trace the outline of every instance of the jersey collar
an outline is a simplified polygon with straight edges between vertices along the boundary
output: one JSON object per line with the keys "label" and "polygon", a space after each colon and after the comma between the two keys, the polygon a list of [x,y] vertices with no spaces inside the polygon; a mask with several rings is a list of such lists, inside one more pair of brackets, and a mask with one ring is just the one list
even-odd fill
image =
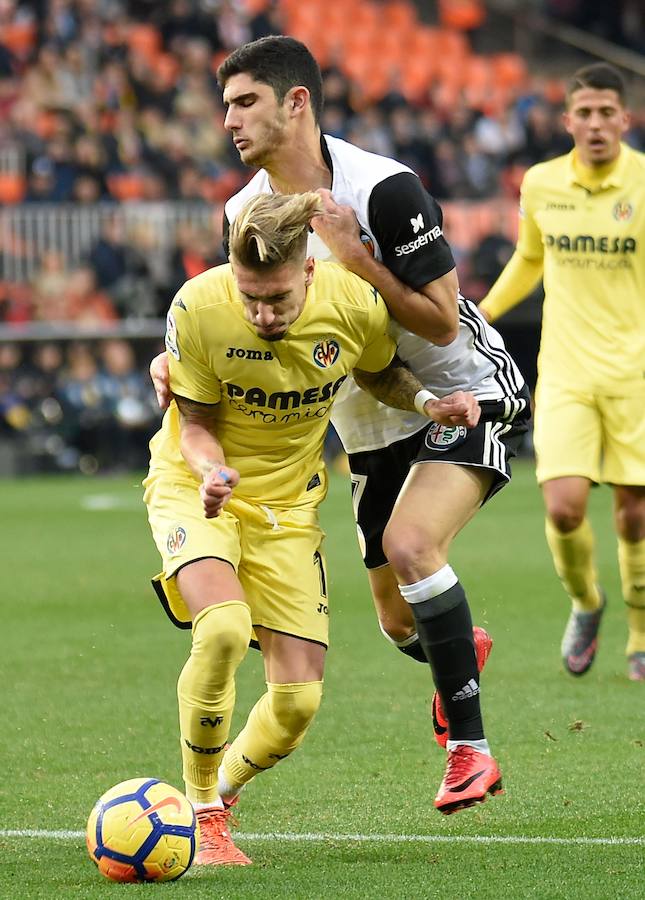
{"label": "jersey collar", "polygon": [[322,156],[325,163],[331,174],[332,178],[331,188],[333,191],[334,173],[333,160],[326,141],[326,137],[321,131],[320,143]]}
{"label": "jersey collar", "polygon": [[[618,188],[622,187],[625,177],[625,171],[627,167],[629,158],[629,149],[626,144],[621,143],[620,148],[620,152],[615,165],[607,175],[598,185],[598,190],[605,190],[613,187]],[[576,172],[574,164],[575,154],[575,149],[568,154],[567,161],[567,169],[569,184],[585,187],[587,185],[582,184]]]}

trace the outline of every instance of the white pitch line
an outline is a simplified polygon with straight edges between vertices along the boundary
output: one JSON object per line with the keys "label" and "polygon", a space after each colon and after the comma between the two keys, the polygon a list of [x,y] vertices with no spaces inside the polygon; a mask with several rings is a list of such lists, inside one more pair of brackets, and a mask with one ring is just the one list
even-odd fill
{"label": "white pitch line", "polygon": [[[622,845],[645,846],[645,837],[582,837],[562,838],[545,836],[453,835],[348,834],[302,833],[252,833],[236,832],[236,837],[243,841],[272,841],[316,843],[333,842],[375,843],[461,843],[494,844],[618,846]],[[18,829],[14,830],[0,830],[0,837],[35,838],[58,840],[77,840],[85,837],[85,831]]]}

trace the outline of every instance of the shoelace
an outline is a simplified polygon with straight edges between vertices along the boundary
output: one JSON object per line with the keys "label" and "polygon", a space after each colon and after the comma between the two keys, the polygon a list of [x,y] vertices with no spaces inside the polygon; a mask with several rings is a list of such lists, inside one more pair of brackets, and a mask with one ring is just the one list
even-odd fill
{"label": "shoelace", "polygon": [[214,810],[205,810],[198,813],[201,831],[201,849],[216,849],[217,845],[221,843],[222,838],[228,836],[228,830],[227,823],[231,814],[229,809],[218,809]]}
{"label": "shoelace", "polygon": [[459,783],[472,774],[469,768],[471,764],[473,756],[476,751],[467,745],[448,752],[448,760],[446,773],[444,781],[446,785]]}

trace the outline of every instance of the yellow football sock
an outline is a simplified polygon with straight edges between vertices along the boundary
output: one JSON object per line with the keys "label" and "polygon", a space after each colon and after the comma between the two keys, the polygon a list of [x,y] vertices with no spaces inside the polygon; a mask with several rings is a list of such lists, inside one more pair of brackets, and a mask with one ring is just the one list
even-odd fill
{"label": "yellow football sock", "polygon": [[256,704],[250,714],[245,726],[223,757],[219,776],[219,793],[226,798],[232,797],[259,772],[270,768],[293,752],[301,743],[320,705],[323,682],[284,684],[267,684],[267,691]]}
{"label": "yellow football sock", "polygon": [[186,794],[191,801],[207,803],[217,800],[217,771],[229,733],[230,723],[235,701],[235,673],[248,649],[252,629],[250,610],[245,602],[231,601],[207,607],[196,616],[193,623],[191,653],[179,677],[177,690],[179,705],[180,739]]}
{"label": "yellow football sock", "polygon": [[631,543],[619,537],[618,542],[618,557],[623,596],[628,608],[628,618],[629,636],[626,651],[627,655],[637,652],[645,652],[645,540]]}
{"label": "yellow football sock", "polygon": [[594,539],[591,527],[586,518],[579,527],[567,533],[559,532],[547,517],[545,524],[546,539],[551,552],[556,571],[564,587],[572,602],[573,609],[578,612],[590,612],[599,608],[602,600],[598,585],[598,577],[594,559]]}

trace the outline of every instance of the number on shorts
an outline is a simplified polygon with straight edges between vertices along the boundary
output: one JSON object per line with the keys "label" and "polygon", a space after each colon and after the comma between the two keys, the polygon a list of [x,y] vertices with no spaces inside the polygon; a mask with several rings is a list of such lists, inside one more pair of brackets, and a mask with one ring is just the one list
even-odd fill
{"label": "number on shorts", "polygon": [[351,473],[352,495],[352,502],[355,519],[358,522],[358,512],[361,499],[367,484],[367,475]]}
{"label": "number on shorts", "polygon": [[323,558],[319,551],[315,551],[313,557],[314,565],[318,568],[320,584],[320,593],[322,597],[327,598],[327,583],[325,568]]}

